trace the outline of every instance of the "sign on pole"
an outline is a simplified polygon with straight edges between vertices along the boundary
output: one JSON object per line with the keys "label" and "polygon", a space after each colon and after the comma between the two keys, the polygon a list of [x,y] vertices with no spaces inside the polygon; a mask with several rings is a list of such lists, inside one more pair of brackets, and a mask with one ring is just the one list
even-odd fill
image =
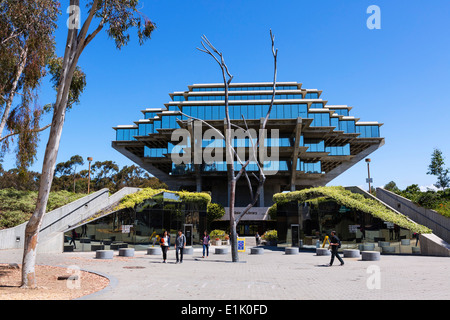
{"label": "sign on pole", "polygon": [[237,238],[237,244],[238,252],[245,252],[245,238]]}

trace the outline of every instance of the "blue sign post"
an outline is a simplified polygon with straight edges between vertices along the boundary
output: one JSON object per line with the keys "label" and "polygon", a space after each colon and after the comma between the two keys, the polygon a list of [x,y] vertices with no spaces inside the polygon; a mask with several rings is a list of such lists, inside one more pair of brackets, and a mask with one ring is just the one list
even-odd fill
{"label": "blue sign post", "polygon": [[237,238],[237,244],[238,252],[245,252],[245,238]]}

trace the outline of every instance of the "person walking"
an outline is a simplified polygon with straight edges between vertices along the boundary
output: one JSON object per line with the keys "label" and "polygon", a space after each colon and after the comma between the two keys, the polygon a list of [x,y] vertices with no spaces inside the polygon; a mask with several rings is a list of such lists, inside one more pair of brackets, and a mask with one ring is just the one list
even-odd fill
{"label": "person walking", "polygon": [[71,234],[71,239],[69,243],[69,245],[73,243],[74,250],[75,248],[76,250],[76,245],[75,241],[77,237],[77,233],[76,233],[75,229],[72,229]]}
{"label": "person walking", "polygon": [[339,255],[338,250],[341,246],[341,243],[339,238],[337,237],[336,232],[337,231],[332,231],[331,234],[330,242],[331,252],[331,259],[329,264],[330,268],[333,264],[335,256],[336,257],[337,257],[341,264],[339,265],[343,266],[344,265],[344,261],[343,260]]}
{"label": "person walking", "polygon": [[257,245],[260,245],[261,241],[261,238],[258,232],[256,232],[255,239]]}
{"label": "person walking", "polygon": [[169,250],[170,244],[170,237],[167,231],[164,231],[161,237],[160,238],[160,244],[163,255],[163,263],[166,263],[167,255],[167,251]]}
{"label": "person walking", "polygon": [[209,254],[210,236],[208,235],[206,230],[205,229],[202,242],[203,246],[203,254],[202,258],[205,258],[205,252],[206,250],[206,255],[208,258]]}
{"label": "person walking", "polygon": [[180,262],[181,264],[183,261],[183,252],[184,248],[186,245],[186,238],[184,234],[183,234],[181,230],[179,230],[178,233],[175,243],[176,257],[176,263]]}

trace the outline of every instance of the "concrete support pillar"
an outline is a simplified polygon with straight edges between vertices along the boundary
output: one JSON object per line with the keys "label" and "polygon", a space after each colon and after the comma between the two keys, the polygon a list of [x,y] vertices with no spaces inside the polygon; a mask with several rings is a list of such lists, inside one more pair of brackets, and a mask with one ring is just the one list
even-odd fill
{"label": "concrete support pillar", "polygon": [[264,207],[264,185],[261,190],[261,192],[259,196],[259,200],[258,203],[259,207]]}

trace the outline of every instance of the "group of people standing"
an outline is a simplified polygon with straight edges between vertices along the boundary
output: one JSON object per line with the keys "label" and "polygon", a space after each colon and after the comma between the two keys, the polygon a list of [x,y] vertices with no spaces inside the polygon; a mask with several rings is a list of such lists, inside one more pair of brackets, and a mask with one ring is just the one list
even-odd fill
{"label": "group of people standing", "polygon": [[[184,249],[186,246],[186,238],[182,231],[183,230],[178,230],[175,242],[176,259],[176,263],[183,263],[183,258]],[[170,245],[170,236],[167,231],[164,231],[162,235],[159,240],[163,256],[163,263],[166,263],[167,257],[167,253],[169,249]],[[206,257],[210,256],[209,255],[210,238],[206,231],[204,231],[204,235],[202,240],[203,248],[203,258],[205,258],[205,251],[206,253]]]}
{"label": "group of people standing", "polygon": [[[340,261],[342,267],[345,263],[339,255],[338,250],[341,246],[340,239],[336,236],[336,231],[332,231],[331,233],[329,250],[331,250],[331,258],[330,263],[327,265],[332,267],[335,257]],[[186,245],[186,238],[182,231],[183,230],[179,230],[175,241],[176,259],[176,263],[183,263],[183,252]],[[166,230],[160,238],[160,245],[162,250],[163,258],[163,263],[166,263],[167,257],[167,252],[170,246],[170,236]],[[206,230],[204,233],[202,240],[203,250],[203,254],[202,258],[205,258],[205,252],[207,258],[209,255],[210,238]],[[257,232],[256,239],[257,243],[261,240]]]}

